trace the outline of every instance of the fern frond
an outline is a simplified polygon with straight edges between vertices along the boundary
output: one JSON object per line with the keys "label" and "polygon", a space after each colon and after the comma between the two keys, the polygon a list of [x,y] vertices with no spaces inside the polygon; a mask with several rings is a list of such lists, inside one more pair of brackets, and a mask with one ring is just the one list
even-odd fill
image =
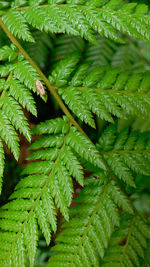
{"label": "fern frond", "polygon": [[[113,57],[116,52],[122,45],[119,45],[118,47],[118,43],[115,42],[104,37],[98,36],[96,36],[97,44],[98,42],[97,46],[92,45],[94,44],[88,43],[86,46],[85,50],[85,54],[84,59],[85,57],[85,62],[90,62],[90,63],[92,66],[92,68],[104,65],[111,64]],[[127,46],[127,44],[125,44],[123,45]]]}
{"label": "fern frond", "polygon": [[144,253],[147,246],[147,241],[150,237],[150,232],[148,228],[140,218],[140,217],[136,216],[132,217],[125,214],[121,217],[121,221],[120,228],[118,229],[114,232],[110,241],[110,245],[108,249],[107,248],[106,253],[103,260],[101,261],[100,266],[106,267],[109,266],[143,266],[142,264],[142,260],[144,257]]}
{"label": "fern frond", "polygon": [[[120,132],[116,129],[118,123],[108,126],[99,139],[97,146],[93,144],[69,112],[66,106],[68,106],[75,116],[94,128],[96,127],[93,115],[100,118],[97,122],[104,120],[114,124],[115,118],[126,118],[130,115],[146,117],[150,110],[150,71],[145,71],[137,73],[131,71],[127,66],[121,70],[124,60],[124,52],[130,47],[127,57],[128,61],[141,62],[129,56],[133,48],[135,55],[138,50],[131,47],[132,41],[131,37],[146,41],[150,40],[149,28],[150,24],[149,9],[147,5],[121,0],[47,0],[11,0],[9,4],[0,3],[0,25],[8,37],[18,48],[7,41],[5,46],[0,49],[0,102],[0,186],[4,168],[4,156],[3,141],[7,144],[17,160],[19,155],[19,141],[17,130],[22,133],[30,141],[30,133],[27,121],[23,113],[21,105],[36,116],[36,110],[32,92],[36,93],[46,101],[45,84],[67,117],[53,119],[39,124],[31,133],[41,136],[29,147],[33,152],[28,156],[29,164],[22,172],[23,177],[10,196],[8,203],[3,205],[0,210],[0,238],[1,242],[0,261],[0,266],[9,267],[25,267],[27,256],[31,267],[33,267],[37,250],[39,235],[41,231],[48,246],[50,242],[52,233],[57,231],[57,209],[67,222],[63,224],[64,229],[57,239],[58,244],[52,249],[49,266],[125,266],[142,266],[144,255],[150,233],[148,228],[139,216],[130,199],[123,191],[120,184],[131,193],[133,187],[138,183],[136,178],[137,174],[144,178],[150,176],[150,151],[149,132],[139,134],[139,131],[134,131],[127,128]],[[53,34],[62,33],[71,36],[63,52],[60,47],[60,55],[63,59],[57,65],[51,67],[52,73],[49,77],[49,81],[22,47],[17,39],[22,39],[23,47],[29,49],[32,56],[32,49],[37,47],[39,52],[41,45],[34,45],[34,27],[39,35],[57,39]],[[94,44],[100,40],[98,34],[101,38],[98,49],[107,48],[101,64],[93,63],[94,52],[84,39]],[[76,200],[78,204],[71,209],[71,218],[69,222],[69,210],[74,194],[74,179],[82,186],[86,185]],[[84,167],[95,174],[84,181]],[[37,60],[41,68],[47,54],[39,56]],[[68,49],[71,37],[73,41],[72,47]],[[66,57],[66,50],[74,53]],[[145,65],[145,58],[137,53]],[[116,42],[122,43],[117,50]],[[27,40],[32,44],[24,45]],[[127,38],[128,44],[123,45]],[[42,89],[40,94],[40,84]],[[109,61],[111,66],[107,65]]]}
{"label": "fern frond", "polygon": [[[105,1],[99,1],[97,9],[97,3],[88,3],[85,1],[49,1],[49,3],[45,5],[40,5],[40,2],[34,1],[30,2],[30,6],[24,8],[20,8],[24,11],[11,9],[2,16],[3,22],[12,33],[13,34],[29,41],[34,41],[27,26],[27,23],[42,31],[56,33],[65,33],[83,37],[87,40],[96,43],[96,40],[94,36],[94,31],[101,35],[119,42],[122,42],[123,40],[118,33],[118,30],[124,34],[127,34],[138,39],[150,40],[150,35],[147,27],[150,23],[149,18],[147,15],[148,8],[146,5],[142,5],[135,3],[124,3],[121,1],[110,0],[106,4]],[[15,23],[12,25],[15,20]]]}
{"label": "fern frond", "polygon": [[112,65],[121,68],[121,70],[132,70],[135,72],[143,72],[143,70],[147,68],[146,62],[142,62],[145,61],[145,58],[144,58],[141,60],[139,51],[140,47],[136,47],[136,45],[131,43],[132,44],[126,45],[124,45],[120,47],[119,48],[113,56],[112,59]]}
{"label": "fern frond", "polygon": [[24,42],[23,45],[24,48],[37,65],[42,69],[45,68],[47,60],[47,57],[49,53],[49,50],[51,50],[53,45],[52,44],[52,40],[50,36],[43,32],[38,31],[36,30],[37,31],[32,31],[32,35],[35,40],[35,42],[34,43]]}
{"label": "fern frond", "polygon": [[[75,178],[82,186],[84,178],[83,168],[78,158],[78,156],[90,161],[92,164],[96,165],[100,168],[106,169],[105,168],[99,157],[94,145],[87,139],[77,132],[74,127],[71,127],[68,119],[65,117],[50,120],[40,124],[33,130],[34,134],[40,135],[45,133],[45,136],[41,137],[34,142],[30,148],[36,150],[27,158],[30,160],[38,160],[32,162],[23,170],[22,175],[26,175],[17,185],[14,192],[10,197],[10,202],[1,207],[0,214],[0,226],[1,230],[0,235],[3,242],[1,246],[2,254],[0,254],[0,264],[3,266],[10,266],[12,263],[16,266],[25,266],[25,250],[27,250],[30,261],[30,266],[34,266],[34,260],[36,251],[38,236],[38,224],[46,240],[47,244],[49,244],[51,237],[51,232],[56,230],[57,226],[56,219],[56,209],[53,201],[59,209],[66,220],[69,220],[69,212],[68,208],[71,204],[73,192],[73,187],[72,178]],[[126,208],[130,210],[129,204],[125,202]]]}
{"label": "fern frond", "polygon": [[2,185],[2,181],[4,169],[4,164],[5,166],[4,159],[4,153],[2,141],[0,138],[0,190],[1,192]]}
{"label": "fern frond", "polygon": [[[149,51],[149,43],[142,41],[136,41],[128,39],[128,43],[118,45],[116,42],[100,36],[95,36],[97,41],[97,45],[96,46],[91,43],[87,43],[81,38],[64,34],[57,37],[54,41],[54,49],[52,50],[52,54],[51,61],[53,65],[57,63],[61,60],[67,58],[68,54],[76,51],[83,52],[83,59],[84,63],[90,64],[90,70],[94,68],[99,66],[108,65],[114,67],[119,67],[121,71],[128,70],[126,71],[142,72],[145,70],[149,70],[149,57],[148,59]],[[141,48],[144,47],[144,49]],[[142,52],[142,57],[141,55]]]}
{"label": "fern frond", "polygon": [[14,128],[10,122],[9,119],[3,110],[0,110],[0,135],[2,139],[3,139],[11,150],[13,154],[16,159],[17,160],[19,156],[19,142],[18,144],[19,139],[16,132]]}
{"label": "fern frond", "polygon": [[150,243],[149,241],[145,255],[145,257],[143,261],[141,266],[144,267],[148,267],[149,266],[150,258]]}
{"label": "fern frond", "polygon": [[4,23],[8,29],[13,34],[19,38],[23,38],[22,39],[27,41],[34,42],[34,41],[33,37],[32,37],[28,27],[24,18],[21,14],[20,12],[13,10],[9,10],[2,18],[2,19]]}
{"label": "fern frond", "polygon": [[6,92],[4,97],[1,102],[2,109],[5,114],[7,114],[7,115],[11,122],[13,126],[15,126],[16,129],[20,129],[19,130],[30,142],[30,131],[28,127],[28,124],[25,117],[24,118],[24,114],[21,108],[18,104],[18,103],[10,94]]}
{"label": "fern frond", "polygon": [[144,51],[149,51],[149,43],[141,41],[136,41],[128,39],[128,43],[118,45],[118,43],[100,36],[97,36],[96,39],[98,43],[97,47],[90,43],[87,44],[85,48],[85,53],[84,57],[85,62],[90,62],[92,66],[91,67],[91,68],[104,65],[108,65],[114,67],[119,67],[121,71],[128,70],[126,71],[142,72],[149,69],[149,62],[148,57],[143,54],[145,53],[143,53],[141,58],[141,46],[145,47]]}
{"label": "fern frond", "polygon": [[14,75],[17,79],[21,81],[22,84],[23,82],[25,86],[37,94],[40,95],[41,98],[46,101],[46,100],[45,96],[42,96],[37,90],[35,86],[35,81],[38,80],[36,79],[41,80],[35,69],[31,66],[29,62],[25,60],[21,61],[18,61],[15,65],[14,71]]}
{"label": "fern frond", "polygon": [[15,99],[25,108],[34,115],[37,116],[37,113],[34,100],[32,95],[30,91],[22,84],[17,80],[12,78],[7,81],[7,85],[9,88],[9,92],[11,96]]}
{"label": "fern frond", "polygon": [[86,186],[81,192],[79,196],[76,200],[76,202],[81,204],[72,208],[71,213],[72,217],[69,222],[65,223],[63,226],[64,229],[61,233],[56,239],[57,244],[52,249],[54,255],[50,259],[48,266],[90,266],[99,266],[99,257],[103,258],[111,236],[115,226],[119,226],[119,217],[118,206],[121,207],[131,214],[133,212],[128,200],[125,196],[120,195],[116,195],[115,200],[114,198],[115,192],[119,192],[118,191],[117,185],[113,182],[106,178],[104,174],[97,175],[90,178],[86,181]]}
{"label": "fern frond", "polygon": [[51,60],[51,61],[54,67],[54,64],[59,63],[56,61],[60,60],[65,59],[69,52],[69,54],[76,51],[80,51],[78,52],[84,51],[85,45],[85,41],[80,37],[73,36],[65,34],[58,36],[54,42],[54,47],[52,51]]}
{"label": "fern frond", "polygon": [[123,129],[119,134],[117,131],[117,125],[109,125],[105,130],[99,139],[97,147],[105,161],[115,176],[122,180],[126,183],[131,186],[135,186],[134,179],[134,174],[137,173],[143,175],[150,176],[150,165],[149,161],[150,157],[149,142],[150,132],[141,133],[138,131],[131,131],[127,128]]}
{"label": "fern frond", "polygon": [[1,49],[0,47],[0,61],[2,60],[4,61],[8,60],[9,62],[14,61],[17,57],[17,55],[16,51],[15,51],[12,49],[14,48],[12,44],[12,48],[6,45],[7,46],[3,46]]}
{"label": "fern frond", "polygon": [[[21,61],[23,56],[18,56],[17,50],[15,45],[1,47],[0,50],[0,60],[6,64],[0,65],[0,94],[1,92],[0,101],[0,126],[0,138],[4,140],[14,155],[15,159],[17,160],[19,156],[19,140],[16,131],[17,130],[24,135],[29,142],[31,139],[31,135],[28,123],[21,107],[21,106],[25,108],[34,115],[37,115],[34,99],[30,90],[36,92],[39,96],[40,94],[36,88],[35,83],[37,79],[40,79],[33,67],[27,62]],[[1,145],[1,150],[0,154],[1,160],[1,173],[0,177],[2,177],[2,173],[4,165],[3,159],[4,157],[4,152]],[[40,96],[45,100],[46,100],[46,96]]]}
{"label": "fern frond", "polygon": [[95,128],[95,125],[92,116],[92,112],[102,119],[113,122],[113,116],[120,118],[124,118],[128,115],[137,115],[146,116],[150,109],[149,100],[150,95],[149,92],[149,72],[137,74],[131,73],[127,71],[122,72],[117,68],[110,68],[103,66],[94,68],[91,70],[86,63],[78,65],[79,59],[78,55],[74,54],[59,62],[49,78],[50,82],[58,87],[62,87],[58,91],[61,97],[76,116],[86,123]]}

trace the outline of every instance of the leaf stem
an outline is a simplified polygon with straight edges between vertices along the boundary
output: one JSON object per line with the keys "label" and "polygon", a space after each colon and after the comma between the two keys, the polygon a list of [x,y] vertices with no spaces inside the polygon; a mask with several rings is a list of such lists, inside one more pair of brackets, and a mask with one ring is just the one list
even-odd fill
{"label": "leaf stem", "polygon": [[5,266],[5,261],[6,261],[8,256],[11,252],[11,250],[16,243],[18,237],[23,231],[24,226],[28,223],[29,220],[32,215],[37,204],[40,200],[42,195],[46,189],[48,185],[50,179],[53,174],[55,167],[60,158],[61,153],[64,148],[65,144],[65,139],[64,142],[60,150],[56,160],[55,161],[53,166],[46,180],[44,185],[41,190],[38,196],[35,200],[33,198],[33,205],[30,211],[29,210],[25,220],[21,225],[19,230],[16,234],[16,235],[13,240],[13,241],[9,247],[8,248],[7,253],[6,251],[7,256],[5,258],[4,256],[3,262]]}
{"label": "leaf stem", "polygon": [[1,18],[0,19],[0,25],[9,38],[12,42],[13,43],[17,46],[19,50],[25,57],[34,68],[35,68],[37,72],[45,83],[48,89],[55,99],[66,116],[71,120],[73,125],[76,126],[76,127],[83,135],[87,137],[85,133],[82,129],[74,119],[70,112],[68,110],[59,96],[56,91],[56,87],[50,84],[49,80],[48,80],[44,74],[36,64],[27,53],[20,44],[17,40],[8,30],[3,22]]}
{"label": "leaf stem", "polygon": [[74,260],[78,254],[78,251],[80,251],[83,244],[84,240],[88,234],[90,228],[93,223],[94,216],[95,216],[99,209],[100,205],[101,204],[103,199],[105,196],[110,185],[110,183],[108,183],[105,187],[103,192],[100,196],[99,199],[95,205],[95,207],[93,211],[92,212],[89,217],[89,221],[86,227],[85,228],[84,232],[81,237],[80,241],[77,247],[74,252],[74,254],[71,261],[70,265],[71,266],[69,267],[74,266]]}
{"label": "leaf stem", "polygon": [[[57,87],[50,84],[49,80],[48,80],[44,74],[36,64],[27,53],[20,44],[17,40],[9,31],[6,27],[1,18],[0,19],[0,26],[1,26],[3,30],[12,42],[13,43],[17,46],[19,50],[29,62],[36,70],[37,72],[45,83],[48,89],[55,99],[66,116],[70,119],[71,123],[72,124],[88,139],[92,142],[86,134],[79,125],[74,119],[70,112],[68,110],[59,96],[56,91]],[[119,187],[127,197],[129,197],[125,191],[124,188],[122,188],[117,179],[109,168],[107,164],[100,153],[99,152],[99,156],[111,178],[116,182]],[[136,215],[138,212],[130,199],[131,205],[135,211]]]}
{"label": "leaf stem", "polygon": [[[75,5],[67,4],[57,4],[58,7],[62,7],[62,8],[66,6],[75,6],[76,8],[80,8],[83,9],[88,7],[85,5],[73,4]],[[29,9],[31,6],[25,6],[23,7],[19,7],[13,8],[16,10],[20,11]],[[38,5],[39,8],[45,8],[51,5],[49,4],[45,4],[43,5]],[[99,10],[101,11],[105,8],[102,8],[94,7],[95,10]],[[4,9],[2,10],[7,12],[9,9],[8,7],[7,9]]]}
{"label": "leaf stem", "polygon": [[125,246],[123,246],[123,252],[122,256],[120,260],[120,264],[122,265],[124,261],[124,257],[127,252],[126,251],[128,247],[129,241],[132,234],[132,229],[133,231],[134,224],[136,217],[135,215],[132,220],[131,224],[128,231],[127,238]]}

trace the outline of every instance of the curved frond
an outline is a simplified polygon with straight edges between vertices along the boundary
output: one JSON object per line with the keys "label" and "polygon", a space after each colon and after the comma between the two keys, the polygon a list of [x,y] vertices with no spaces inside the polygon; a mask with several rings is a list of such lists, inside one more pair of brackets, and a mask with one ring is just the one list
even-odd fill
{"label": "curved frond", "polygon": [[149,163],[150,155],[150,144],[149,140],[150,134],[149,132],[141,133],[138,131],[131,131],[127,128],[123,129],[119,134],[117,131],[117,125],[109,125],[105,130],[99,139],[97,146],[98,150],[109,167],[114,175],[126,183],[131,186],[135,186],[134,179],[134,175],[135,173],[148,176],[150,175],[150,161]]}
{"label": "curved frond", "polygon": [[41,80],[39,76],[36,71],[27,60],[21,60],[23,61],[19,61],[15,64],[14,71],[14,76],[19,80],[28,88],[34,92],[41,96],[41,98],[46,99],[46,98],[41,95],[40,94],[37,90],[35,86],[35,81],[38,80],[36,79]]}
{"label": "curved frond", "polygon": [[[83,57],[84,63],[90,64],[90,70],[94,68],[99,66],[108,65],[114,67],[119,67],[121,71],[127,70],[128,71],[138,72],[142,72],[149,69],[149,64],[150,60],[147,56],[150,50],[148,42],[133,40],[128,39],[128,43],[118,45],[118,43],[114,41],[98,35],[95,37],[97,41],[97,46],[91,43],[87,43],[80,37],[75,37],[67,34],[63,34],[58,36],[54,42],[54,49],[52,50],[51,61],[53,65],[57,63],[61,60],[66,58],[69,54],[79,50],[79,52],[83,51]],[[140,49],[143,48],[145,49]]]}
{"label": "curved frond", "polygon": [[125,214],[121,217],[121,221],[120,228],[116,230],[113,234],[111,238],[109,247],[106,251],[104,258],[101,262],[100,266],[104,267],[111,266],[128,266],[126,267],[133,266],[143,266],[142,264],[142,260],[144,257],[144,255],[148,242],[147,242],[150,237],[150,232],[146,224],[141,220],[139,216],[135,216],[133,217]]}
{"label": "curved frond", "polygon": [[[30,266],[34,266],[34,261],[38,238],[38,224],[48,245],[51,238],[51,232],[57,230],[56,210],[55,203],[66,220],[69,220],[69,212],[68,208],[71,203],[73,195],[73,185],[72,178],[76,179],[82,186],[84,182],[84,177],[83,168],[78,158],[82,157],[86,160],[92,161],[91,163],[100,167],[104,167],[94,146],[91,142],[80,134],[72,127],[71,127],[68,119],[65,117],[50,120],[40,124],[33,130],[34,134],[40,135],[45,133],[45,136],[41,137],[34,142],[30,148],[35,151],[27,158],[33,161],[24,169],[22,173],[25,177],[18,183],[13,194],[9,197],[10,201],[1,208],[0,213],[0,227],[1,229],[0,236],[3,241],[1,245],[2,254],[0,254],[0,265],[5,266],[11,266],[12,262],[16,266],[25,266],[25,250],[27,250],[30,261]],[[85,148],[89,147],[89,151],[85,152]],[[126,208],[130,210],[128,202]]]}
{"label": "curved frond", "polygon": [[[147,1],[108,0],[12,0],[10,1],[0,1],[0,25],[6,36],[0,31],[0,192],[2,185],[2,178],[4,170],[4,148],[6,144],[17,161],[19,154],[19,133],[23,134],[27,140],[31,141],[31,132],[23,108],[37,116],[33,93],[39,95],[46,103],[47,97],[45,90],[46,84],[50,92],[66,116],[48,120],[39,124],[32,130],[32,134],[38,135],[29,148],[32,152],[28,155],[29,164],[23,169],[20,180],[11,193],[0,209],[0,266],[9,267],[34,267],[39,238],[42,234],[48,247],[52,236],[57,230],[57,214],[61,213],[63,220],[62,230],[56,239],[56,244],[47,255],[51,255],[48,266],[61,267],[137,267],[148,267],[150,263],[148,246],[150,235],[149,227],[139,213],[143,204],[145,208],[143,214],[149,207],[143,203],[143,193],[139,196],[143,189],[149,190],[148,181],[144,182],[150,175],[150,132],[135,131],[131,121],[127,124],[132,126],[119,131],[117,119],[130,119],[137,117],[137,124],[142,119],[147,118],[150,111],[150,64],[149,49],[144,42],[150,40],[150,13],[149,4],[139,4]],[[82,128],[83,123],[100,130],[101,135],[95,147]],[[86,127],[87,132],[96,142],[96,131]],[[71,201],[78,192],[75,188],[78,182],[81,191],[74,203]],[[43,69],[46,74],[42,73],[39,67]],[[105,124],[105,130],[101,132]],[[135,197],[132,192],[137,193]]]}
{"label": "curved frond", "polygon": [[99,256],[102,260],[106,249],[115,226],[119,226],[120,222],[119,219],[119,215],[118,206],[120,206],[128,212],[132,214],[132,210],[129,203],[127,198],[124,195],[124,200],[120,202],[121,199],[118,195],[114,201],[112,193],[118,191],[117,185],[113,182],[108,179],[102,174],[98,175],[89,178],[86,182],[86,186],[81,192],[79,196],[76,200],[76,202],[81,204],[72,208],[71,213],[72,216],[69,222],[65,223],[63,226],[64,229],[56,239],[57,244],[50,250],[55,254],[50,258],[48,266],[89,266],[99,266]]}
{"label": "curved frond", "polygon": [[11,10],[9,10],[2,18],[3,21],[10,32],[19,38],[23,38],[21,39],[28,41],[33,42],[34,40],[30,33],[26,22],[24,18],[19,11]]}
{"label": "curved frond", "polygon": [[79,58],[78,54],[69,55],[65,60],[60,61],[49,77],[50,82],[60,88],[58,92],[64,101],[76,116],[86,123],[95,128],[92,113],[105,120],[110,122],[114,121],[114,116],[120,118],[125,118],[129,115],[134,115],[146,117],[150,109],[150,101],[149,72],[135,74],[128,71],[121,72],[119,68],[109,68],[105,66],[96,67],[91,70],[87,63],[78,64]]}
{"label": "curved frond", "polygon": [[116,2],[115,0],[106,2],[104,1],[98,1],[98,3],[83,1],[76,1],[73,0],[69,1],[49,1],[49,3],[44,5],[40,5],[41,1],[30,1],[30,5],[25,8],[17,9],[11,9],[2,16],[3,21],[11,32],[15,35],[28,41],[34,41],[27,26],[27,23],[42,31],[54,33],[65,33],[77,36],[80,36],[91,42],[96,43],[96,40],[94,36],[94,31],[101,35],[119,42],[123,42],[123,40],[118,33],[118,31],[124,34],[127,34],[138,39],[150,40],[150,36],[148,28],[150,24],[149,16],[147,14],[149,8],[145,5],[134,3],[125,3],[121,0]]}
{"label": "curved frond", "polygon": [[1,137],[6,143],[11,150],[14,155],[14,156],[17,160],[19,156],[19,142],[18,144],[19,139],[15,130],[13,126],[9,120],[10,119],[6,116],[4,111],[2,110],[0,110],[0,135]]}
{"label": "curved frond", "polygon": [[[19,140],[16,129],[26,137],[28,141],[31,141],[31,135],[28,123],[23,111],[21,107],[25,108],[34,115],[37,115],[34,99],[30,90],[35,92],[39,95],[41,94],[37,91],[35,83],[37,79],[40,79],[35,70],[31,67],[29,63],[25,61],[20,61],[22,58],[22,56],[18,56],[18,52],[15,45],[1,47],[0,50],[0,63],[1,61],[0,70],[0,115],[0,138],[5,141],[5,142],[10,149],[14,156],[17,161],[19,157]],[[4,160],[3,162],[4,154],[2,143],[1,146],[1,170],[0,179],[1,181],[4,165]],[[46,96],[41,97],[45,100]]]}

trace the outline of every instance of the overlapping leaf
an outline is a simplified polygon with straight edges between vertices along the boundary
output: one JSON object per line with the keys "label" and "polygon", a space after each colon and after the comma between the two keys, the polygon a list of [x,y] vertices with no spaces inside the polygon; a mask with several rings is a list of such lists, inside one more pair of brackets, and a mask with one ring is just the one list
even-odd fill
{"label": "overlapping leaf", "polygon": [[139,133],[139,131],[131,131],[127,128],[123,129],[121,132],[117,133],[117,125],[110,125],[106,129],[102,135],[99,139],[97,146],[102,156],[114,175],[126,183],[131,186],[135,186],[134,179],[135,173],[148,176],[150,175],[150,161],[149,163],[150,155],[150,133],[148,132],[143,133]]}
{"label": "overlapping leaf", "polygon": [[106,251],[106,253],[103,259],[100,264],[104,267],[111,266],[128,266],[126,267],[133,266],[144,266],[143,261],[146,248],[149,249],[148,246],[148,242],[147,242],[150,237],[150,232],[147,226],[141,219],[139,216],[128,216],[127,214],[123,214],[123,216],[121,216],[121,221],[120,228],[118,229],[114,232],[110,241],[109,247]]}
{"label": "overlapping leaf", "polygon": [[[34,115],[37,115],[34,99],[30,90],[39,93],[35,87],[35,83],[36,79],[40,79],[36,72],[30,64],[26,61],[19,61],[23,58],[18,56],[16,46],[12,45],[0,48],[0,60],[2,64],[0,66],[0,94],[1,92],[0,101],[0,140],[4,140],[8,147],[9,147],[15,158],[17,160],[19,156],[19,139],[16,130],[23,134],[29,142],[31,140],[31,136],[29,126],[26,118],[22,109],[22,107],[26,109]],[[1,165],[0,180],[2,179],[4,166],[4,153],[3,148],[1,142],[1,152],[0,150]]]}
{"label": "overlapping leaf", "polygon": [[111,181],[101,174],[97,175],[90,178],[86,181],[87,185],[81,192],[79,196],[76,200],[76,202],[81,204],[72,208],[71,213],[72,217],[71,220],[63,225],[64,230],[61,233],[56,240],[57,244],[50,250],[54,252],[54,255],[50,258],[48,266],[91,266],[99,266],[99,256],[101,259],[104,257],[105,251],[109,243],[110,238],[115,226],[119,226],[120,222],[119,217],[118,206],[130,213],[132,213],[132,208],[131,208],[127,198],[121,193],[115,183]]}
{"label": "overlapping leaf", "polygon": [[80,59],[79,54],[73,53],[65,59],[59,62],[49,78],[51,83],[56,85],[59,89],[58,91],[62,98],[75,115],[83,121],[93,127],[95,127],[95,125],[92,113],[105,120],[110,122],[114,122],[114,117],[123,118],[127,117],[129,115],[136,115],[146,117],[150,109],[150,88],[149,83],[150,79],[149,72],[135,74],[128,71],[121,72],[119,68],[110,68],[106,66],[95,67],[90,72],[90,66],[86,63],[80,64]]}
{"label": "overlapping leaf", "polygon": [[[84,179],[83,168],[77,156],[79,156],[89,161],[100,168],[106,169],[99,157],[98,153],[94,145],[85,137],[80,134],[74,127],[70,127],[68,119],[65,116],[64,119],[60,118],[50,120],[40,124],[32,132],[39,135],[45,134],[33,143],[30,148],[35,151],[27,158],[33,161],[24,169],[22,175],[26,175],[17,185],[13,193],[10,197],[10,202],[1,207],[0,214],[0,226],[1,230],[0,235],[1,242],[0,265],[5,266],[11,266],[12,264],[19,267],[21,266],[25,266],[25,252],[27,249],[30,262],[30,267],[34,266],[34,261],[38,238],[38,224],[46,240],[47,244],[49,244],[51,237],[51,232],[57,230],[56,209],[55,204],[67,221],[69,218],[69,207],[71,203],[73,194],[73,185],[72,178],[75,178],[83,186]],[[89,152],[86,148],[89,147]]]}
{"label": "overlapping leaf", "polygon": [[97,32],[101,35],[116,41],[122,42],[123,40],[118,33],[118,31],[136,38],[146,40],[150,40],[150,36],[148,28],[150,24],[149,16],[147,14],[149,8],[145,5],[134,3],[125,3],[121,0],[117,1],[113,0],[107,1],[77,1],[71,0],[69,1],[48,1],[48,4],[42,5],[43,1],[30,1],[30,5],[25,8],[18,9],[19,3],[18,5],[14,3],[13,8],[6,12],[2,17],[2,19],[7,28],[16,36],[25,40],[33,42],[33,39],[28,29],[27,23],[38,29],[46,32],[59,33],[65,33],[83,37],[87,40],[96,43],[96,40],[94,36],[94,32]]}

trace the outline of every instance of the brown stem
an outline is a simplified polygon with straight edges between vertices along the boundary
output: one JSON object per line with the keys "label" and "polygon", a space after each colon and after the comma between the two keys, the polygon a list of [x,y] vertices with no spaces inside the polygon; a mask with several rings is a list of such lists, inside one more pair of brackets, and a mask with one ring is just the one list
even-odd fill
{"label": "brown stem", "polygon": [[[8,30],[3,22],[1,18],[0,19],[0,25],[11,41],[17,46],[19,50],[25,57],[29,62],[36,70],[37,72],[45,83],[50,92],[53,96],[66,116],[68,117],[73,125],[87,138],[91,141],[89,138],[79,125],[74,119],[71,114],[68,110],[59,96],[56,91],[57,87],[50,84],[49,80],[48,80],[44,74],[31,58],[26,52],[17,40]],[[110,176],[118,185],[123,192],[128,197],[124,189],[122,188],[117,179],[113,174],[107,165],[101,154],[99,152],[99,156],[101,160],[104,164],[106,169],[108,172]],[[137,214],[138,213],[131,200],[130,199],[131,205]]]}

